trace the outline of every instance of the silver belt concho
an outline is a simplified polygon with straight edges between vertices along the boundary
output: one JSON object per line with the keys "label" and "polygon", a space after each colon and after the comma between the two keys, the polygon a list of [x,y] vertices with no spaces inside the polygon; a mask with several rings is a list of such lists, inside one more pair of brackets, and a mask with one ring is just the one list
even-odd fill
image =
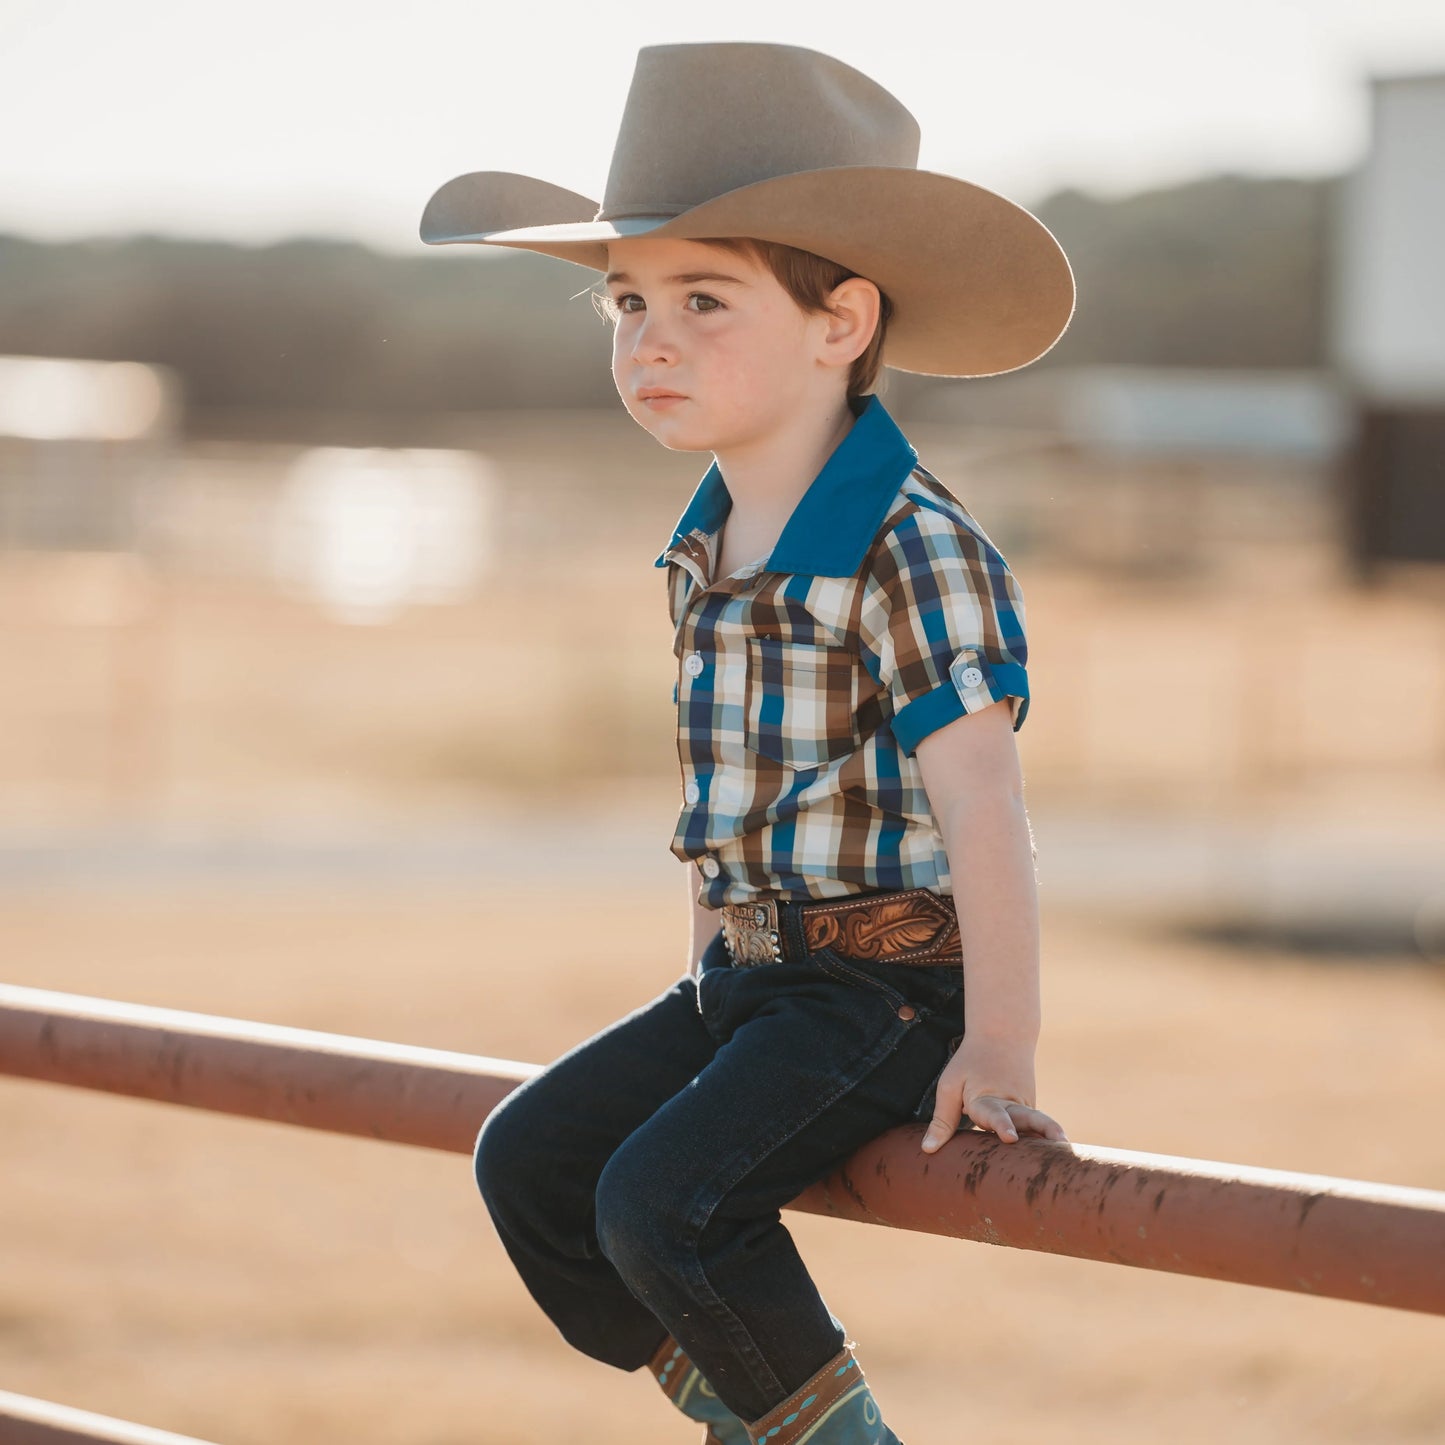
{"label": "silver belt concho", "polygon": [[784,961],[781,948],[776,900],[769,899],[754,903],[724,905],[720,908],[722,932],[726,948],[735,965],[745,967],[766,963],[780,963]]}

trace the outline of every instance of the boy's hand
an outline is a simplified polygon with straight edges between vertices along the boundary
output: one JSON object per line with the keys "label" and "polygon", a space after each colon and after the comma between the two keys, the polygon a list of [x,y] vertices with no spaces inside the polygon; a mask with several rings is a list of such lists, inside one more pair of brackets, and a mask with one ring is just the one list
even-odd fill
{"label": "boy's hand", "polygon": [[953,1136],[965,1112],[973,1122],[1007,1142],[1016,1142],[1021,1131],[1068,1142],[1061,1124],[1028,1102],[1034,1097],[1033,1048],[966,1035],[940,1077],[936,1091],[935,1113],[921,1145],[929,1153]]}

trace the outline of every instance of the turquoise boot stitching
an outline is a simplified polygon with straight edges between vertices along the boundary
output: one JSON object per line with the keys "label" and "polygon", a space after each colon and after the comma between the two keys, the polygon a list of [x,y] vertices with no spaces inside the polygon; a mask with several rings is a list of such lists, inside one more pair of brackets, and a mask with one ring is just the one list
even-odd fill
{"label": "turquoise boot stitching", "polygon": [[[750,1445],[745,1425],[716,1395],[711,1385],[679,1345],[655,1377],[679,1410],[689,1418],[708,1425],[717,1445]],[[673,1375],[675,1369],[681,1370],[681,1374]]]}

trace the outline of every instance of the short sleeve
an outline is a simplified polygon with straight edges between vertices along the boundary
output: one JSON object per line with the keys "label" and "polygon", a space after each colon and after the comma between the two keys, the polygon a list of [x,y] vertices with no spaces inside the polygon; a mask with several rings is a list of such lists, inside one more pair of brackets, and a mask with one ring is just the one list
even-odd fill
{"label": "short sleeve", "polygon": [[860,647],[867,666],[892,703],[892,730],[901,750],[911,757],[923,737],[959,717],[1009,698],[1014,732],[1023,725],[1029,706],[1024,600],[1021,589],[1001,553],[983,533],[940,511],[920,506],[904,514],[877,540],[867,563],[860,613]]}

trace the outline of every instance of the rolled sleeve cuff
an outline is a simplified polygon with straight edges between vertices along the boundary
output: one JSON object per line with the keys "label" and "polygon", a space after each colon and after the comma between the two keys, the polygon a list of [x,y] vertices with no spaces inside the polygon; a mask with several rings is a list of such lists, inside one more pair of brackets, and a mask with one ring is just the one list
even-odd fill
{"label": "rolled sleeve cuff", "polygon": [[1021,664],[992,662],[975,650],[970,649],[959,653],[951,665],[949,679],[931,691],[914,699],[894,715],[892,733],[905,755],[912,756],[921,740],[930,733],[961,716],[977,712],[1005,698],[1012,699],[1013,731],[1017,732],[1024,722],[1029,707],[1029,686],[1026,668]]}

